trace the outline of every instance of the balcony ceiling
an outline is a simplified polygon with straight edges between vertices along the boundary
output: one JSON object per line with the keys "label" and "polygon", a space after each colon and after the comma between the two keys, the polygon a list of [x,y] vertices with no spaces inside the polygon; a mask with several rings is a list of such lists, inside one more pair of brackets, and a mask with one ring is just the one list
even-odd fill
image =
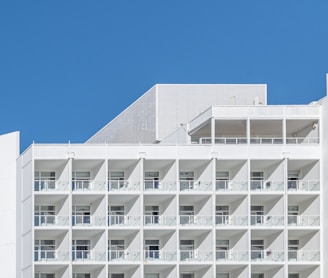
{"label": "balcony ceiling", "polygon": [[73,167],[73,171],[76,170],[84,170],[88,169],[88,170],[100,168],[100,167],[104,162],[104,160],[73,160],[72,167]]}
{"label": "balcony ceiling", "polygon": [[169,167],[170,166],[176,161],[174,160],[149,160],[145,159],[144,164],[145,171],[152,170],[157,170]]}
{"label": "balcony ceiling", "polygon": [[225,230],[221,229],[216,231],[216,238],[219,239],[224,239],[232,237],[240,237],[244,235],[247,231],[247,226],[242,232],[239,228],[239,230]]}
{"label": "balcony ceiling", "polygon": [[48,265],[41,265],[35,266],[35,272],[47,272],[45,273],[53,272],[62,271],[69,267],[68,266],[58,265],[46,264]]}
{"label": "balcony ceiling", "polygon": [[67,234],[68,230],[62,231],[64,230],[49,229],[47,228],[43,230],[36,230],[35,233],[35,238],[58,238],[63,236]]}
{"label": "balcony ceiling", "polygon": [[264,170],[270,168],[274,168],[278,167],[279,164],[282,163],[282,160],[251,160],[250,165],[251,163],[251,170]]}
{"label": "balcony ceiling", "polygon": [[[155,238],[162,237],[170,236],[170,237],[176,232],[174,231],[161,230],[157,230],[151,229],[153,230],[145,230],[144,233],[144,238],[146,239],[148,238],[153,239],[155,235],[157,237]],[[157,229],[160,229],[160,227],[157,227]]]}
{"label": "balcony ceiling", "polygon": [[67,160],[36,160],[35,163],[35,170],[41,169],[39,170],[46,169],[53,169],[64,168],[67,162]]}
{"label": "balcony ceiling", "polygon": [[123,160],[109,160],[108,163],[108,167],[111,171],[111,169],[120,170],[127,169],[131,167],[136,165],[138,161],[139,160],[125,160],[121,159]]}
{"label": "balcony ceiling", "polygon": [[234,194],[235,195],[230,195],[226,194],[222,195],[223,194],[218,194],[216,197],[216,205],[227,204],[229,204],[237,201],[240,202],[246,198],[247,197],[246,195],[242,195],[242,196]]}
{"label": "balcony ceiling", "polygon": [[93,195],[89,194],[81,195],[83,194],[75,195],[75,193],[72,197],[73,204],[79,204],[83,203],[84,204],[89,204],[98,201],[100,202],[103,197],[104,199],[104,195]]}
{"label": "balcony ceiling", "polygon": [[124,230],[124,227],[122,227],[122,230],[110,230],[108,231],[108,235],[109,239],[113,239],[130,237],[135,237],[137,235],[139,231],[133,230]]}
{"label": "balcony ceiling", "polygon": [[312,202],[316,200],[316,199],[319,200],[319,195],[310,195],[307,193],[303,195],[304,194],[297,194],[297,192],[294,196],[294,194],[288,196],[288,203],[293,204],[298,204],[306,202]]}
{"label": "balcony ceiling", "polygon": [[101,271],[104,267],[104,265],[100,263],[100,265],[92,264],[86,264],[86,262],[83,262],[83,265],[73,265],[73,273],[84,273],[82,272],[89,273],[91,271]]}
{"label": "balcony ceiling", "polygon": [[43,204],[41,205],[50,204],[55,204],[63,201],[69,197],[66,195],[60,195],[52,194],[50,195],[35,195],[35,204]]}
{"label": "balcony ceiling", "polygon": [[139,197],[139,196],[134,194],[132,195],[117,195],[111,194],[108,196],[108,200],[109,204],[115,204],[117,205],[122,204],[122,205],[127,203],[134,202],[132,203],[136,202]]}
{"label": "balcony ceiling", "polygon": [[216,165],[217,171],[222,170],[227,170],[237,168],[241,168],[246,162],[246,160],[217,160]]}
{"label": "balcony ceiling", "polygon": [[312,126],[314,122],[318,122],[318,119],[311,119],[307,120],[304,119],[300,120],[287,120],[286,123],[287,136],[291,136],[290,137],[294,134],[300,131]]}
{"label": "balcony ceiling", "polygon": [[173,200],[175,196],[169,195],[159,195],[153,194],[155,195],[150,195],[146,194],[148,195],[144,195],[144,199],[145,205],[149,204],[150,205],[157,205],[161,203],[162,202],[169,200]]}
{"label": "balcony ceiling", "polygon": [[270,226],[270,227],[258,229],[255,229],[251,231],[251,238],[258,239],[258,238],[271,237],[271,236],[278,237],[281,233],[282,235],[283,231],[271,230],[272,226]]}
{"label": "balcony ceiling", "polygon": [[315,163],[318,163],[318,160],[289,160],[288,163],[288,170],[299,170],[306,167],[310,166],[312,165],[313,167]]}
{"label": "balcony ceiling", "polygon": [[179,164],[180,171],[197,170],[199,168],[201,168],[207,166],[209,164],[209,160],[181,160],[180,159]]}
{"label": "balcony ceiling", "polygon": [[201,271],[209,269],[211,266],[195,265],[195,262],[191,263],[193,264],[184,265],[180,265],[179,270],[180,268],[180,272],[188,272],[188,273],[197,271]]}
{"label": "balcony ceiling", "polygon": [[169,271],[174,269],[174,267],[173,266],[157,265],[145,265],[144,268],[145,272],[156,272],[154,273],[161,271]]}
{"label": "balcony ceiling", "polygon": [[261,265],[252,265],[252,267],[251,271],[254,272],[259,272],[272,271],[276,272],[277,271],[281,268],[283,267],[281,266],[275,266],[271,264],[267,263],[269,264],[261,263]]}

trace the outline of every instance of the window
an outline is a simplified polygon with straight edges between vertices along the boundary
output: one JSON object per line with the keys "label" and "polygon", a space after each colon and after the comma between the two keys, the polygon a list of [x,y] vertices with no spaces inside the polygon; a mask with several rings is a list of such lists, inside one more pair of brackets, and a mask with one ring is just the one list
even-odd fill
{"label": "window", "polygon": [[220,206],[216,206],[216,223],[217,225],[224,224],[229,224],[229,206],[225,205],[218,205]]}
{"label": "window", "polygon": [[34,259],[35,261],[50,260],[54,260],[55,258],[55,251],[56,247],[55,240],[35,240],[34,248],[35,252],[34,255]]}
{"label": "window", "polygon": [[37,171],[34,174],[34,185],[35,191],[49,190],[53,190],[56,189],[55,182],[55,172],[49,172],[51,171],[46,172],[42,171],[43,172]]}
{"label": "window", "polygon": [[264,224],[264,206],[253,205],[252,207],[251,205],[251,225],[262,224]]}
{"label": "window", "polygon": [[109,220],[108,218],[109,225],[123,225],[124,223],[124,218],[125,214],[124,210],[124,206],[110,206],[109,213]]}
{"label": "window", "polygon": [[299,244],[299,240],[288,240],[288,259],[289,261],[294,260],[292,261],[297,261],[298,257]]}
{"label": "window", "polygon": [[180,186],[180,190],[183,190],[194,189],[194,172],[186,172],[184,171],[179,173]]}
{"label": "window", "polygon": [[72,175],[72,190],[86,190],[90,189],[90,172],[73,172]]}
{"label": "window", "polygon": [[110,240],[109,245],[109,260],[123,259],[124,257],[125,244],[124,240]]}
{"label": "window", "polygon": [[299,278],[299,273],[289,273],[288,276],[288,278]]}
{"label": "window", "polygon": [[159,273],[146,273],[145,276],[145,278],[159,278],[160,277]]}
{"label": "window", "polygon": [[90,259],[90,249],[91,251],[90,244],[90,240],[73,240],[72,243],[72,259],[75,260],[86,260]]}
{"label": "window", "polygon": [[158,224],[159,222],[159,206],[145,206],[145,225],[151,225]]}
{"label": "window", "polygon": [[229,173],[230,172],[216,172],[216,190],[226,190],[228,189]]}
{"label": "window", "polygon": [[[263,259],[264,257],[264,240],[251,240],[251,258],[252,260]],[[255,275],[254,277],[256,277]]]}
{"label": "window", "polygon": [[194,273],[181,273],[180,276],[180,278],[194,278],[194,276],[195,278]]}
{"label": "window", "polygon": [[195,257],[194,250],[194,240],[180,240],[180,249],[181,255],[180,253],[181,260],[186,260],[191,259]]}
{"label": "window", "polygon": [[73,206],[72,211],[73,215],[72,220],[72,225],[87,225],[91,224],[90,207],[91,206]]}
{"label": "window", "polygon": [[34,221],[35,226],[48,225],[54,225],[55,223],[55,206],[41,205],[36,205],[34,211],[34,216],[35,214]]}
{"label": "window", "polygon": [[289,171],[288,174],[288,190],[296,190],[298,189],[299,181],[299,172],[297,171]]}
{"label": "window", "polygon": [[288,225],[297,225],[298,223],[299,207],[298,205],[288,205]]}
{"label": "window", "polygon": [[217,260],[224,259],[228,259],[229,244],[229,240],[216,240],[216,258]]}
{"label": "window", "polygon": [[180,224],[193,224],[195,223],[194,212],[194,206],[185,205],[181,205],[183,206],[180,206]]}
{"label": "window", "polygon": [[251,276],[251,278],[264,278],[264,274],[262,273],[252,273]]}
{"label": "window", "polygon": [[216,276],[216,278],[229,278],[229,276],[230,278],[229,273],[217,273]]}
{"label": "window", "polygon": [[73,273],[73,278],[91,278],[91,274],[89,273]]}
{"label": "window", "polygon": [[264,173],[262,172],[251,172],[251,190],[261,190],[262,188],[262,186],[264,178]]}
{"label": "window", "polygon": [[154,189],[158,189],[159,187],[159,172],[145,172],[145,177],[144,186],[145,190]]}
{"label": "window", "polygon": [[109,177],[108,186],[108,190],[118,190],[124,188],[126,184],[125,181],[124,172],[120,171],[118,172],[110,172]]}
{"label": "window", "polygon": [[53,273],[35,273],[35,278],[55,278],[55,274]]}
{"label": "window", "polygon": [[160,245],[159,240],[145,240],[145,259],[158,259],[159,257],[159,253]]}
{"label": "window", "polygon": [[109,276],[112,278],[124,278],[124,276],[125,278],[124,273],[113,273]]}

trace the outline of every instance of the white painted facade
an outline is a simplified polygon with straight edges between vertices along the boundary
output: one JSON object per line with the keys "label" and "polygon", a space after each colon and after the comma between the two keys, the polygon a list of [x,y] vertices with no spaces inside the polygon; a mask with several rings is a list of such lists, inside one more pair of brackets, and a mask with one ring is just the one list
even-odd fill
{"label": "white painted facade", "polygon": [[[328,102],[326,98],[308,105],[290,105],[274,106],[266,104],[266,85],[156,85],[130,107],[83,144],[33,144],[17,158],[17,186],[18,212],[17,245],[17,277],[54,278],[137,278],[141,277],[156,278],[213,278],[315,278],[328,276],[327,259],[328,242],[327,205],[324,200],[328,193],[325,184],[328,180],[327,168],[328,114]],[[132,143],[134,131],[139,141]]]}

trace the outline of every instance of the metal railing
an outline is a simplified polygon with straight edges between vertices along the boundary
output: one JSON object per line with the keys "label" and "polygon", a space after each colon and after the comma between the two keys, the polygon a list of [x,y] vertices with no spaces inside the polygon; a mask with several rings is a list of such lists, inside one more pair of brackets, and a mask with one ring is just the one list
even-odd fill
{"label": "metal railing", "polygon": [[108,218],[108,225],[111,226],[118,226],[116,225],[125,226],[139,226],[141,223],[141,217],[139,216],[121,215],[109,215]]}
{"label": "metal railing", "polygon": [[145,215],[144,218],[144,225],[150,226],[154,225],[165,226],[171,226],[176,225],[177,221],[175,216],[168,216],[150,215]]}
{"label": "metal railing", "polygon": [[82,180],[73,180],[72,183],[72,190],[75,191],[105,191],[106,189],[106,182],[104,181],[100,181]]}
{"label": "metal railing", "polygon": [[216,215],[215,218],[215,224],[225,226],[225,225],[232,226],[244,226],[248,225],[248,216],[234,215]]}
{"label": "metal railing", "polygon": [[320,191],[320,181],[318,180],[289,180],[287,181],[288,191]]}
{"label": "metal railing", "polygon": [[102,251],[83,250],[73,250],[72,253],[72,260],[75,261],[106,261],[106,253],[105,251],[101,252]]}
{"label": "metal railing", "polygon": [[320,138],[318,137],[287,137],[286,140],[286,144],[319,144],[320,142]]}
{"label": "metal railing", "polygon": [[258,226],[283,226],[284,224],[284,216],[278,215],[251,215],[251,225]]}
{"label": "metal railing", "polygon": [[102,217],[86,215],[73,215],[72,218],[72,225],[75,226],[88,226],[86,225],[95,226],[106,226],[106,217]]}
{"label": "metal railing", "polygon": [[213,252],[211,249],[210,251],[204,250],[180,250],[180,261],[212,261],[213,259]]}
{"label": "metal railing", "polygon": [[69,251],[51,250],[35,250],[34,253],[34,260],[35,262],[54,261],[68,261],[69,259]]}
{"label": "metal railing", "polygon": [[69,225],[69,217],[67,216],[48,215],[35,215],[34,218],[34,226],[65,226]]}
{"label": "metal railing", "polygon": [[109,250],[108,253],[108,261],[128,261],[133,262],[142,260],[141,259],[141,251],[129,250]]}
{"label": "metal railing", "polygon": [[320,260],[320,251],[318,250],[288,250],[288,261],[291,262],[293,261],[298,262],[319,262]]}
{"label": "metal railing", "polygon": [[177,259],[177,251],[163,250],[145,250],[144,253],[144,260],[149,261],[155,261],[153,260],[160,261],[176,261]]}
{"label": "metal railing", "polygon": [[320,226],[320,216],[318,215],[288,215],[288,225],[291,226]]}
{"label": "metal railing", "polygon": [[268,261],[275,262],[279,262],[284,261],[285,258],[284,251],[278,250],[251,250],[251,260],[254,261],[263,261],[267,262]]}
{"label": "metal railing", "polygon": [[50,180],[34,180],[34,190],[35,192],[50,191],[65,191],[69,190],[69,183],[68,181]]}
{"label": "metal railing", "polygon": [[223,261],[234,261],[238,262],[243,261],[248,261],[249,251],[241,250],[237,251],[231,250],[217,250],[216,253],[216,260]]}
{"label": "metal railing", "polygon": [[283,138],[281,137],[271,137],[273,138],[265,137],[251,137],[250,140],[250,144],[267,144],[271,145],[278,144],[283,144]]}
{"label": "metal railing", "polygon": [[179,217],[180,225],[191,225],[204,226],[208,226],[212,225],[212,216],[203,216],[185,215],[180,215]]}
{"label": "metal railing", "polygon": [[175,191],[177,188],[177,184],[176,182],[166,181],[147,180],[146,180],[142,183],[144,183],[144,190],[146,191],[150,190],[167,191]]}
{"label": "metal railing", "polygon": [[109,191],[136,191],[140,190],[140,182],[134,182],[126,180],[108,180],[107,185],[108,192]]}
{"label": "metal railing", "polygon": [[216,190],[219,191],[247,191],[248,187],[248,181],[244,181],[226,180],[216,180]]}
{"label": "metal railing", "polygon": [[184,180],[180,180],[179,183],[179,187],[180,191],[186,191],[184,190],[191,191],[211,191],[212,189],[212,182],[210,181],[196,181]]}
{"label": "metal railing", "polygon": [[284,181],[268,180],[250,180],[250,187],[252,191],[283,191],[284,189]]}

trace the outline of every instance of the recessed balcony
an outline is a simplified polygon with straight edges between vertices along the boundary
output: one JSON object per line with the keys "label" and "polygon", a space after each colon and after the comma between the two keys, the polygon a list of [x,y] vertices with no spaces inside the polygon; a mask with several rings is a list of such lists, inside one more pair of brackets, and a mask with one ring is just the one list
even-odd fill
{"label": "recessed balcony", "polygon": [[118,250],[114,249],[116,250],[109,250],[108,253],[108,261],[111,262],[118,262],[116,261],[125,262],[137,262],[141,260],[141,252],[137,250]]}
{"label": "recessed balcony", "polygon": [[69,217],[67,216],[48,215],[35,215],[34,218],[34,226],[68,226],[69,224]]}
{"label": "recessed balcony", "polygon": [[211,250],[200,250],[194,249],[196,250],[181,250],[179,251],[180,255],[180,261],[187,262],[196,262],[194,261],[201,262],[208,262],[213,260],[213,251]]}
{"label": "recessed balcony", "polygon": [[107,185],[108,191],[136,191],[140,190],[140,182],[138,181],[139,182],[124,180],[108,180]]}
{"label": "recessed balcony", "polygon": [[140,216],[126,215],[109,215],[108,218],[108,225],[111,226],[140,226],[141,221],[141,217]]}
{"label": "recessed balcony", "polygon": [[73,215],[72,218],[72,225],[75,226],[106,226],[106,217],[102,217],[86,215]]}
{"label": "recessed balcony", "polygon": [[320,251],[318,250],[288,250],[288,260],[290,263],[295,262],[319,262],[320,260]]}
{"label": "recessed balcony", "polygon": [[168,181],[150,180],[146,180],[143,182],[144,186],[144,190],[147,191],[175,191],[177,188],[177,183],[172,181]]}
{"label": "recessed balcony", "polygon": [[248,216],[246,215],[216,215],[215,220],[217,222],[215,222],[217,226],[247,226],[248,224]]}
{"label": "recessed balcony", "polygon": [[254,262],[282,262],[285,260],[285,256],[284,251],[280,250],[251,250],[251,260]]}
{"label": "recessed balcony", "polygon": [[75,191],[83,191],[81,192],[88,191],[86,192],[93,191],[105,191],[106,189],[106,182],[102,181],[83,180],[73,180],[72,183],[72,190]]}
{"label": "recessed balcony", "polygon": [[175,216],[157,215],[145,215],[144,218],[144,225],[149,226],[172,226],[176,225],[177,221]]}
{"label": "recessed balcony", "polygon": [[270,180],[251,180],[250,182],[250,186],[252,191],[283,191],[284,189],[284,181]]}
{"label": "recessed balcony", "polygon": [[64,191],[68,191],[69,189],[69,183],[68,181],[52,180],[41,180],[35,179],[34,182],[34,191],[37,192],[41,192]]}
{"label": "recessed balcony", "polygon": [[173,262],[177,261],[177,251],[173,250],[145,250],[144,253],[144,260],[148,262],[156,261],[157,262]]}
{"label": "recessed balcony", "polygon": [[39,263],[42,262],[64,262],[69,260],[69,251],[53,250],[35,250],[34,253],[34,261]]}
{"label": "recessed balcony", "polygon": [[280,215],[251,215],[251,225],[254,226],[283,226],[284,224],[284,216]]}
{"label": "recessed balcony", "polygon": [[248,185],[248,181],[228,180],[216,180],[216,191],[247,191]]}
{"label": "recessed balcony", "polygon": [[179,215],[180,225],[199,226],[211,226],[212,224],[212,216],[204,216],[186,215]]}
{"label": "recessed balcony", "polygon": [[288,180],[288,191],[292,192],[295,191],[320,191],[320,181],[318,180]]}
{"label": "recessed balcony", "polygon": [[291,226],[302,226],[300,227],[308,226],[312,227],[313,226],[320,226],[320,216],[318,215],[288,215],[288,225]]}
{"label": "recessed balcony", "polygon": [[106,253],[105,251],[101,252],[103,251],[84,250],[75,250],[73,251],[72,252],[72,258],[73,262],[86,261],[106,261]]}
{"label": "recessed balcony", "polygon": [[245,250],[237,250],[239,251],[233,250],[217,250],[216,253],[216,260],[220,262],[243,262],[248,261],[249,251]]}
{"label": "recessed balcony", "polygon": [[179,184],[180,191],[211,191],[212,189],[212,181],[203,181],[185,180],[181,180],[180,179]]}

